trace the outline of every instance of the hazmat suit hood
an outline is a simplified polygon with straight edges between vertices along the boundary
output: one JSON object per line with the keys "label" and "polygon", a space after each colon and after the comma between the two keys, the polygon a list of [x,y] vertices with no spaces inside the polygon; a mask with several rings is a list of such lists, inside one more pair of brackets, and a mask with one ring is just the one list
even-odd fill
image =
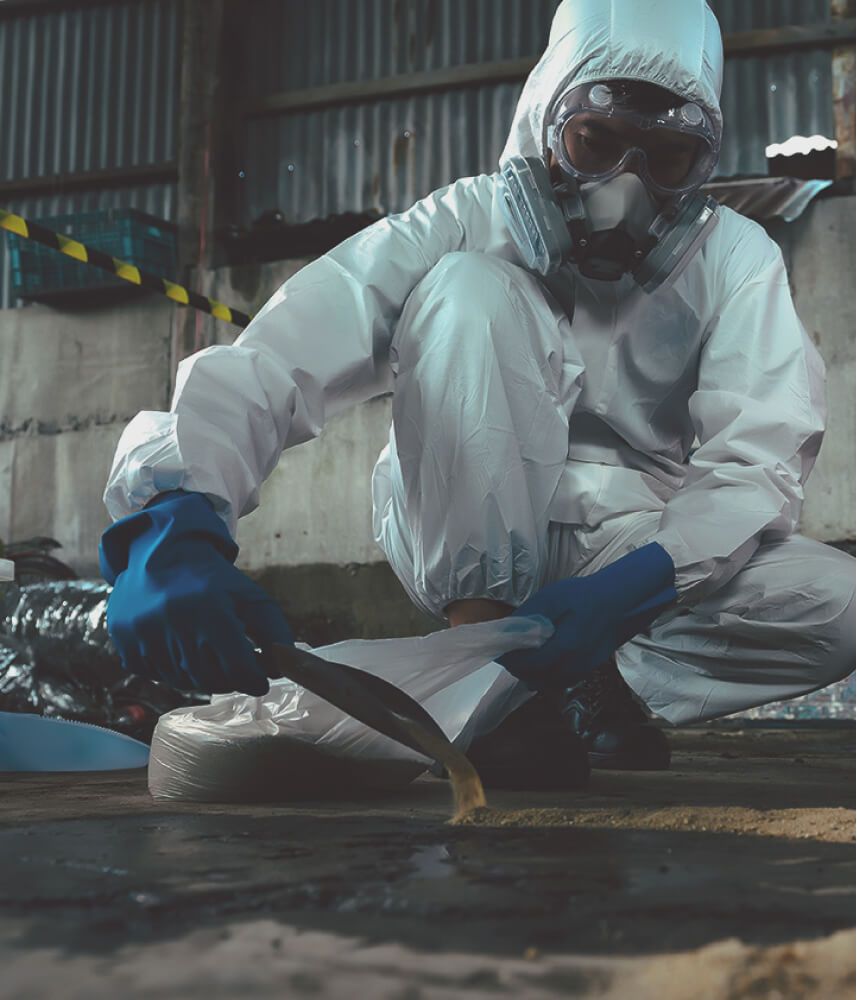
{"label": "hazmat suit hood", "polygon": [[569,89],[586,83],[619,78],[654,84],[702,106],[710,115],[719,141],[722,131],[722,117],[719,105],[723,63],[722,39],[719,24],[705,0],[561,0],[553,19],[547,48],[527,79],[516,109],[511,130],[501,157],[501,163],[513,155],[546,157],[549,113],[555,104]]}

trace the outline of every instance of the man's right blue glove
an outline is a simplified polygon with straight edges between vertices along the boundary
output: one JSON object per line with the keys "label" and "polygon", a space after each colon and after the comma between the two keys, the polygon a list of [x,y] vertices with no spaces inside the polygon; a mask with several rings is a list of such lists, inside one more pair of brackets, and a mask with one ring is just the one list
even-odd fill
{"label": "man's right blue glove", "polygon": [[213,506],[202,494],[177,491],[161,495],[146,508],[115,523],[101,538],[100,559],[103,576],[114,587],[107,606],[107,628],[127,670],[177,687],[215,693],[238,691],[252,695],[264,695],[270,685],[253,647],[293,643],[293,635],[277,603],[232,564],[239,550]]}

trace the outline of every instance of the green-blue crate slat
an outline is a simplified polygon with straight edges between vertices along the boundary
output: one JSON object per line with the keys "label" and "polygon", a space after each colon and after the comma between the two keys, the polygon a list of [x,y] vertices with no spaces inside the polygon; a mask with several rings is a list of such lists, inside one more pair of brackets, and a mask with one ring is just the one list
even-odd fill
{"label": "green-blue crate slat", "polygon": [[[109,209],[94,212],[70,214],[32,219],[41,225],[138,267],[157,276],[174,279],[176,272],[176,226],[134,209]],[[41,244],[7,233],[12,281],[15,295],[25,298],[50,298],[67,292],[132,287],[122,280],[99,268],[78,261]]]}

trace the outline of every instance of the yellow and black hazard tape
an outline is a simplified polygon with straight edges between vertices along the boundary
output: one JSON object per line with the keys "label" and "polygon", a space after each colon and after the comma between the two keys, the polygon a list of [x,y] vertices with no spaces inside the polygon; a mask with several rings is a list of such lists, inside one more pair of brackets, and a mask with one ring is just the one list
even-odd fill
{"label": "yellow and black hazard tape", "polygon": [[195,293],[176,283],[140,270],[134,265],[116,258],[5,210],[0,209],[0,227],[21,237],[32,240],[56,250],[76,260],[99,268],[135,285],[143,287],[164,295],[179,304],[199,310],[240,327],[246,327],[251,321],[251,316],[208,297]]}

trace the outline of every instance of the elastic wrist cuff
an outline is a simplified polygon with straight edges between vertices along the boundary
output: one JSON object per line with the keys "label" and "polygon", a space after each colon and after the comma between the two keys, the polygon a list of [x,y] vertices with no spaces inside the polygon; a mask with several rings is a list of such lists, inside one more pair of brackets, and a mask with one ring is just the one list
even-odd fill
{"label": "elastic wrist cuff", "polygon": [[183,538],[194,537],[212,544],[222,556],[231,562],[237,557],[238,547],[230,535],[227,528],[204,495],[179,490],[158,495],[144,509],[119,520],[103,534],[99,548],[100,567],[104,579],[112,585],[119,574],[127,568],[133,544],[145,536],[160,536],[160,540],[155,539],[152,544],[171,543]]}

